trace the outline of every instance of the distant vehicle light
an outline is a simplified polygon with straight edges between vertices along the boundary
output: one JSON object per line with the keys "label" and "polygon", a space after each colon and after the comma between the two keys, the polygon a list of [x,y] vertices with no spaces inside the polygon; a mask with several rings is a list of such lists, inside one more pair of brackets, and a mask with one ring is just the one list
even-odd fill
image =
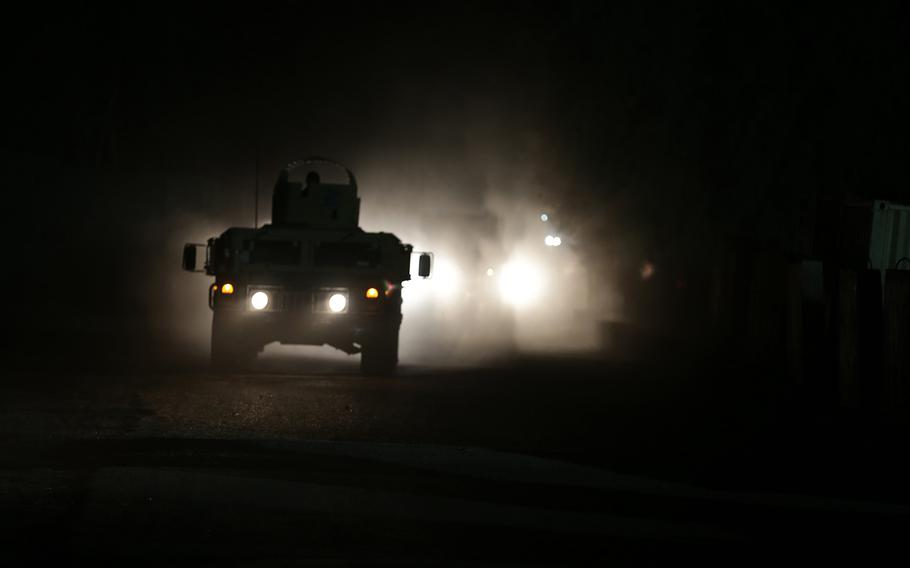
{"label": "distant vehicle light", "polygon": [[551,235],[547,235],[544,240],[546,246],[555,247],[560,246],[562,242],[560,237]]}
{"label": "distant vehicle light", "polygon": [[226,295],[230,295],[234,293],[234,288],[232,284],[230,283],[225,283],[221,288],[221,293]]}
{"label": "distant vehicle light", "polygon": [[250,303],[254,310],[264,310],[268,305],[270,300],[269,296],[266,292],[258,291],[251,295]]}
{"label": "distant vehicle light", "polygon": [[365,295],[366,298],[371,299],[375,299],[379,297],[379,292],[377,288],[372,287],[368,289],[367,288]]}
{"label": "distant vehicle light", "polygon": [[540,219],[542,222],[546,222],[550,219],[549,218],[548,214],[544,213],[540,215]]}
{"label": "distant vehicle light", "polygon": [[346,297],[342,294],[337,293],[330,296],[328,304],[329,308],[332,312],[337,313],[344,311],[347,301]]}
{"label": "distant vehicle light", "polygon": [[500,272],[499,283],[499,290],[503,300],[512,305],[518,307],[525,306],[538,298],[543,288],[543,280],[540,272],[535,266],[519,261],[515,261],[503,266]]}

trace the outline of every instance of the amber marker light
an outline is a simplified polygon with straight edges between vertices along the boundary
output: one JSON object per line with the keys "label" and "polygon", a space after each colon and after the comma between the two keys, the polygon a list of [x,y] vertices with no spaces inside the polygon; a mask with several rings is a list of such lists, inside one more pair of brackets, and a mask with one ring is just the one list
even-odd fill
{"label": "amber marker light", "polygon": [[367,289],[365,295],[366,298],[371,299],[375,299],[379,297],[379,292],[377,288],[373,287]]}
{"label": "amber marker light", "polygon": [[234,288],[232,284],[230,283],[225,283],[221,288],[221,293],[226,295],[230,295],[234,293]]}

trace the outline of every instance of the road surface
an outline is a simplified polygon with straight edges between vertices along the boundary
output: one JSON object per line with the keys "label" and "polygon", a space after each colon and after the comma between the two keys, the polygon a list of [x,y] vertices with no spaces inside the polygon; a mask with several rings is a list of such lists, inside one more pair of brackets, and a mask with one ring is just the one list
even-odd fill
{"label": "road surface", "polygon": [[217,375],[189,367],[186,372],[78,374],[61,371],[8,375],[0,393],[2,543],[6,550],[36,558],[55,559],[119,556],[150,561],[192,558],[264,564],[303,559],[324,562],[491,564],[584,563],[591,557],[641,560],[689,552],[752,559],[791,548],[813,558],[822,553],[883,553],[901,543],[910,518],[905,482],[907,470],[892,445],[901,443],[903,428],[795,411],[770,380],[703,370],[705,365],[689,361],[611,361],[600,358],[525,357],[476,368],[402,367],[396,377],[369,378],[358,375],[356,359],[301,361],[281,356],[265,358],[251,374]]}

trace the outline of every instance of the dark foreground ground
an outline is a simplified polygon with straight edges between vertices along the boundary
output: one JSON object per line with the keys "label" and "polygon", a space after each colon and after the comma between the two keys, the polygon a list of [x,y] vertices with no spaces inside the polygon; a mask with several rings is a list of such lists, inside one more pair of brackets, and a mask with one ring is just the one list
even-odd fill
{"label": "dark foreground ground", "polygon": [[760,374],[664,357],[632,362],[552,358],[522,358],[473,370],[403,367],[397,377],[367,378],[357,375],[356,360],[316,362],[302,369],[297,360],[265,359],[255,374],[214,375],[204,372],[103,374],[24,371],[5,377],[0,391],[0,542],[5,560],[20,556],[54,559],[126,556],[132,563],[180,560],[235,564],[325,563],[450,564],[585,564],[619,558],[637,563],[686,555],[732,564],[782,561],[907,556],[910,521],[906,427],[899,421],[817,410]]}

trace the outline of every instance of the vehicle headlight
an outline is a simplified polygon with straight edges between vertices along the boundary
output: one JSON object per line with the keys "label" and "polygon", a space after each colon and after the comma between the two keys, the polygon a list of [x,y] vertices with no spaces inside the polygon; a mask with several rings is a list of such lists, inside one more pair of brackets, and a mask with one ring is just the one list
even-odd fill
{"label": "vehicle headlight", "polygon": [[263,310],[269,305],[270,299],[269,295],[263,291],[257,291],[251,295],[250,299],[250,303],[253,309],[258,310]]}
{"label": "vehicle headlight", "polygon": [[339,293],[336,293],[329,297],[328,305],[331,312],[338,313],[344,311],[347,303],[347,299],[344,295]]}

